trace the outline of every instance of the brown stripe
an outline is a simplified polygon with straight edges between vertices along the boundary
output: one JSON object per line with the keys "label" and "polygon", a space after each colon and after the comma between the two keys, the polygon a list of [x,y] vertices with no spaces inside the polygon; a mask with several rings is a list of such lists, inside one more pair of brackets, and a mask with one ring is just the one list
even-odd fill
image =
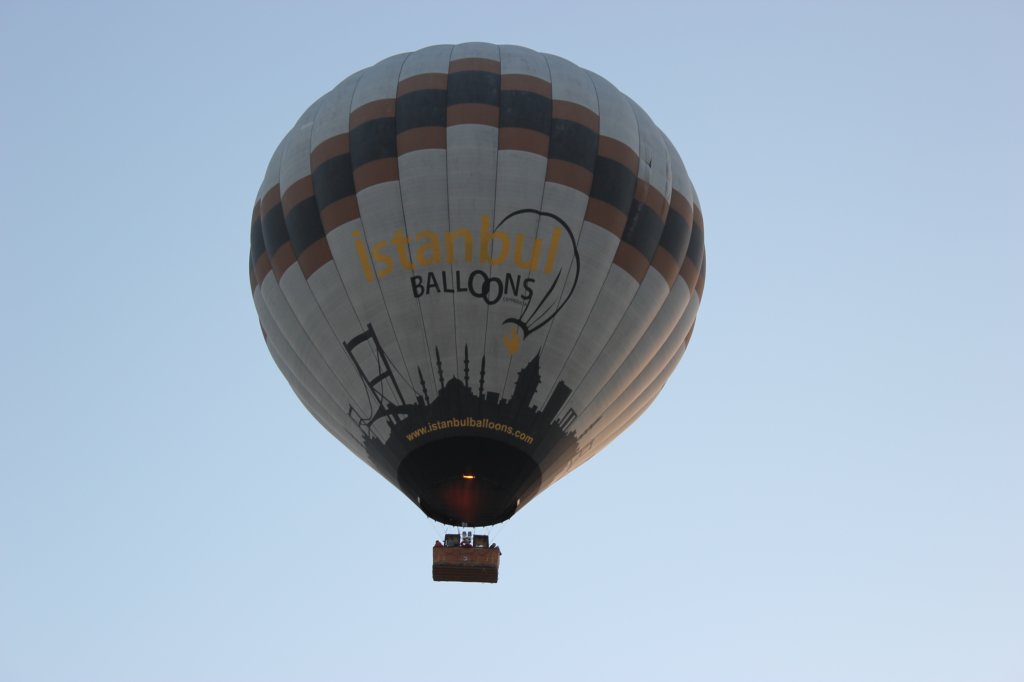
{"label": "brown stripe", "polygon": [[650,264],[641,252],[631,245],[625,242],[620,242],[618,249],[614,257],[613,262],[624,270],[634,278],[638,283],[641,282]]}
{"label": "brown stripe", "polygon": [[589,194],[591,189],[593,174],[586,169],[574,163],[556,159],[549,159],[547,170],[547,180],[573,188],[585,194]]}
{"label": "brown stripe", "polygon": [[283,211],[286,216],[297,204],[313,196],[313,185],[311,176],[307,176],[293,183],[285,192],[282,198]]}
{"label": "brown stripe", "polygon": [[703,232],[704,228],[702,212],[698,204],[694,204],[693,209],[693,223],[694,227],[698,228]]}
{"label": "brown stripe", "polygon": [[503,74],[501,78],[501,89],[531,92],[540,95],[551,98],[551,84],[550,82],[537,77],[519,74]]}
{"label": "brown stripe", "polygon": [[693,214],[691,205],[684,195],[673,189],[671,201],[671,209],[680,215],[685,220],[687,224],[691,224]]}
{"label": "brown stripe", "polygon": [[645,204],[664,222],[667,217],[668,203],[665,197],[655,188],[644,180],[638,178],[636,182],[636,186],[634,194],[634,199]]}
{"label": "brown stripe", "polygon": [[706,258],[702,259],[702,263],[696,286],[696,291],[701,300],[703,299],[703,295],[706,276]]}
{"label": "brown stripe", "polygon": [[463,58],[450,61],[448,73],[454,73],[464,71],[483,71],[498,74],[500,73],[500,62],[494,60],[483,58]]}
{"label": "brown stripe", "polygon": [[662,247],[658,245],[650,265],[661,274],[670,287],[674,284],[680,272],[680,265],[674,260],[669,252]]}
{"label": "brown stripe", "polygon": [[381,183],[398,180],[398,166],[396,158],[384,158],[363,164],[354,170],[353,174],[355,187],[357,192],[367,188]]}
{"label": "brown stripe", "polygon": [[273,256],[271,261],[271,265],[276,278],[280,280],[284,273],[296,260],[293,248],[291,242],[285,242],[277,251]]}
{"label": "brown stripe", "polygon": [[699,274],[699,270],[694,262],[688,259],[684,259],[679,273],[686,283],[691,292],[695,289]]}
{"label": "brown stripe", "polygon": [[260,220],[261,216],[260,205],[261,207],[261,203],[258,199],[254,204],[251,222],[254,224]]}
{"label": "brown stripe", "polygon": [[591,197],[588,204],[585,219],[607,230],[617,237],[621,238],[627,218],[627,216],[613,206],[599,199]]}
{"label": "brown stripe", "polygon": [[395,98],[377,100],[363,105],[351,112],[349,123],[349,129],[350,131],[362,124],[375,119],[393,117],[395,116]]}
{"label": "brown stripe", "polygon": [[304,275],[308,278],[311,276],[321,267],[332,260],[332,255],[328,244],[325,238],[321,238],[308,246],[300,255],[298,261]]}
{"label": "brown stripe", "polygon": [[690,330],[687,333],[684,338],[684,350],[688,345],[692,337],[695,326],[695,324],[691,324]]}
{"label": "brown stripe", "polygon": [[426,73],[409,77],[399,82],[397,92],[397,96],[401,96],[410,92],[422,90],[447,90],[447,73]]}
{"label": "brown stripe", "polygon": [[256,261],[253,267],[256,280],[258,284],[261,284],[271,270],[271,265],[268,255],[264,252]]}
{"label": "brown stripe", "polygon": [[446,127],[422,127],[409,129],[397,135],[397,151],[398,155],[414,151],[426,149],[446,149]]}
{"label": "brown stripe", "polygon": [[517,150],[533,153],[544,157],[548,156],[549,142],[549,136],[534,130],[523,128],[508,128],[502,127],[499,132],[498,149]]}
{"label": "brown stripe", "polygon": [[585,126],[596,132],[599,132],[599,115],[586,107],[573,102],[561,100],[553,100],[552,117],[557,119],[570,120]]}
{"label": "brown stripe", "polygon": [[336,201],[321,209],[321,219],[326,233],[334,229],[346,223],[356,219],[360,216],[357,200],[355,196],[351,195]]}
{"label": "brown stripe", "polygon": [[636,175],[638,168],[638,155],[629,146],[619,141],[602,135],[599,139],[598,152],[599,155],[616,161],[627,167]]}
{"label": "brown stripe", "polygon": [[265,216],[280,203],[280,188],[279,184],[276,184],[268,190],[261,201],[261,215]]}
{"label": "brown stripe", "polygon": [[497,106],[475,103],[466,103],[447,107],[447,126],[466,124],[477,124],[497,127],[499,120],[499,110]]}
{"label": "brown stripe", "polygon": [[327,139],[318,145],[313,151],[311,155],[311,167],[314,171],[323,163],[329,159],[349,153],[349,136],[347,132]]}

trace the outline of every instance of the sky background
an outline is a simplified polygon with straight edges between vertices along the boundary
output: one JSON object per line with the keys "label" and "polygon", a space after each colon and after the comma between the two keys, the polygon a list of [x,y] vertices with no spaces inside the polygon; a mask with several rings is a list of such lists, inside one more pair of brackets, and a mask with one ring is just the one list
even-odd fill
{"label": "sky background", "polygon": [[[706,682],[1018,682],[1024,681],[1024,305],[1022,186],[1024,182],[1024,6],[1020,3],[686,3],[616,2],[52,3],[13,1],[0,5],[0,201],[5,209],[0,287],[0,682],[257,682],[365,680],[692,680]],[[498,585],[434,584],[429,550],[442,528],[335,441],[305,411],[273,364],[260,333],[247,278],[250,210],[273,149],[309,103],[356,69],[429,44],[474,41],[519,44],[560,55],[601,74],[640,104],[678,147],[701,199],[709,263],[705,296],[689,350],[659,399],[619,440],[491,533],[504,550]]]}

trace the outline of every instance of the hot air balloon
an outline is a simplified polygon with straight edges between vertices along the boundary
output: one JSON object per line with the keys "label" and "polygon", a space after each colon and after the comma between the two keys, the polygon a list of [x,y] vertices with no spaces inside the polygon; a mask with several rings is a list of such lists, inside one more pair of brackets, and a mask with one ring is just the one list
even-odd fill
{"label": "hot air balloon", "polygon": [[257,196],[251,224],[250,283],[264,339],[277,366],[308,411],[345,446],[401,491],[429,517],[445,524],[475,528],[505,521],[545,489],[593,456],[640,416],[659,393],[690,341],[705,279],[704,229],[697,197],[677,151],[641,108],[601,77],[559,57],[516,46],[474,43],[435,46],[391,57],[350,76],[308,108],[274,152]]}

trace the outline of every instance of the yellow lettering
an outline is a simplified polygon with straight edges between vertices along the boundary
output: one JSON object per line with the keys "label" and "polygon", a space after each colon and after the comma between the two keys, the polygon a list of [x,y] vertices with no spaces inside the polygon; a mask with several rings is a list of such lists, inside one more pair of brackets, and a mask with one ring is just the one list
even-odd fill
{"label": "yellow lettering", "polygon": [[455,239],[460,237],[464,239],[464,261],[468,263],[472,261],[472,247],[473,238],[471,232],[465,228],[461,228],[457,230],[446,232],[445,235],[447,262],[450,264],[454,262],[454,253]]}
{"label": "yellow lettering", "polygon": [[440,263],[441,259],[440,240],[436,232],[425,230],[416,233],[416,239],[421,242],[417,250],[416,257],[416,261],[419,265],[428,266]]}
{"label": "yellow lettering", "polygon": [[357,230],[352,233],[354,238],[356,238],[356,247],[363,273],[367,281],[372,281],[373,277],[373,271],[369,256],[364,242],[361,238],[361,233]]}
{"label": "yellow lettering", "polygon": [[378,270],[378,277],[384,277],[391,273],[394,267],[394,262],[392,258],[384,252],[388,245],[388,240],[383,240],[373,245],[372,251],[374,259],[381,266]]}
{"label": "yellow lettering", "polygon": [[[504,262],[508,254],[509,246],[508,235],[503,232],[496,232],[492,233],[489,228],[489,217],[485,215],[481,217],[480,242],[480,259],[481,263],[489,263],[494,265],[498,265]],[[492,242],[500,242],[500,250],[498,256],[492,256]]]}
{"label": "yellow lettering", "polygon": [[396,248],[400,264],[404,269],[413,270],[413,265],[409,258],[408,248],[409,242],[403,230],[396,230],[391,241]]}
{"label": "yellow lettering", "polygon": [[517,234],[515,241],[515,251],[514,258],[516,265],[524,269],[533,270],[537,267],[542,247],[542,240],[536,238],[533,242],[532,253],[528,262],[524,261],[522,253],[525,239],[523,234]]}

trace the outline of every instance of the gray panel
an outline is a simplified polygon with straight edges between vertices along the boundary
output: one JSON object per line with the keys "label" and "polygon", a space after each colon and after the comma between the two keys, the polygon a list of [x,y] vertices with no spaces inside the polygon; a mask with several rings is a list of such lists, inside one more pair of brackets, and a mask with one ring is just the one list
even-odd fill
{"label": "gray panel", "polygon": [[[349,340],[368,329],[366,323],[359,318],[351,303],[334,264],[329,264],[316,271],[306,282],[318,302],[322,311],[329,312],[327,318],[336,338],[342,341]],[[362,419],[370,416],[377,407],[363,383],[356,366],[346,354],[336,366],[336,370],[352,396],[351,406]],[[370,430],[381,440],[385,440],[389,432],[384,423],[378,421]]]}
{"label": "gray panel", "polygon": [[266,293],[261,285],[254,294],[254,299],[268,346],[293,389],[299,387],[308,401],[307,405],[312,405],[318,409],[313,414],[319,421],[331,425],[332,433],[342,433],[345,429],[345,418],[335,402],[314,374],[299,355],[282,330],[279,323],[266,303]]}
{"label": "gray panel", "polygon": [[499,48],[497,45],[480,42],[472,42],[454,45],[451,56],[451,61],[467,58],[480,58],[498,61],[500,59],[499,54]]}
{"label": "gray panel", "polygon": [[315,148],[327,139],[349,132],[349,115],[351,110],[352,98],[356,88],[366,70],[362,70],[345,79],[329,93],[314,116],[311,140],[311,148]]}
{"label": "gray panel", "polygon": [[384,59],[369,69],[360,80],[356,87],[352,102],[350,111],[354,111],[365,104],[376,101],[394,99],[396,92],[398,79],[402,66],[408,55],[404,53]]}
{"label": "gray panel", "polygon": [[570,101],[586,107],[598,113],[598,102],[594,85],[589,72],[556,55],[544,54],[551,75],[552,89],[552,99]]}
{"label": "gray panel", "polygon": [[436,45],[424,48],[411,53],[407,57],[402,66],[400,79],[405,79],[416,75],[436,73],[447,73],[449,60],[453,46],[446,44],[444,45]]}
{"label": "gray panel", "polygon": [[[671,359],[663,371],[652,383],[648,385],[635,402],[613,425],[609,430],[596,436],[595,452],[607,446],[643,414],[660,393],[678,364],[686,348],[685,343]],[[587,460],[580,460],[574,464],[577,466]]]}
{"label": "gray panel", "polygon": [[546,80],[550,78],[546,62],[541,54],[531,49],[519,46],[503,44],[499,46],[501,62],[501,74],[518,74],[531,76]]}
{"label": "gray panel", "polygon": [[626,97],[607,81],[598,75],[588,71],[598,96],[600,119],[600,134],[624,143],[636,152],[639,148],[639,130],[631,103]]}
{"label": "gray panel", "polygon": [[280,165],[285,146],[285,140],[283,140],[274,151],[257,196],[257,201],[261,201],[270,189],[278,184],[280,176]]}
{"label": "gray panel", "polygon": [[314,347],[325,367],[330,368],[330,375],[320,377],[322,383],[338,404],[344,407],[347,416],[349,406],[362,404],[366,402],[355,368],[342,344],[346,337],[339,336],[329,322],[297,264],[291,266],[282,276],[279,286],[297,321]]}
{"label": "gray panel", "polygon": [[[684,281],[677,277],[675,283],[657,314],[608,380],[584,409],[578,409],[580,423],[586,425],[603,416],[612,404],[622,399],[624,392],[637,377],[654,359],[659,349],[663,346],[682,316],[690,297],[690,292]],[[623,323],[624,327],[637,321],[630,321],[628,314]],[[586,382],[580,388],[585,389]]]}
{"label": "gray panel", "polygon": [[623,425],[638,416],[637,408],[642,404],[646,406],[643,396],[649,393],[648,388],[671,372],[673,358],[679,358],[686,346],[686,339],[692,328],[697,305],[687,306],[686,313],[681,317],[663,345],[649,364],[620,395],[618,399],[602,417],[598,427],[593,430],[591,435],[599,443],[608,443],[619,431]]}
{"label": "gray panel", "polygon": [[636,116],[640,133],[641,143],[641,161],[640,165],[643,179],[655,189],[666,203],[670,202],[672,181],[671,161],[668,149],[665,145],[664,136],[642,109],[630,100]]}
{"label": "gray panel", "polygon": [[[568,404],[581,415],[590,401],[630,353],[650,325],[670,290],[661,275],[652,269],[648,272],[635,295],[621,315],[619,322],[596,358],[588,367],[586,376],[576,384],[576,388]],[[579,423],[582,428],[588,428],[592,422],[580,419]]]}
{"label": "gray panel", "polygon": [[259,288],[268,316],[273,319],[281,333],[282,340],[293,350],[298,359],[314,378],[325,398],[324,403],[341,414],[346,414],[348,403],[347,394],[338,377],[318,349],[299,319],[282,290],[273,276],[268,276]]}
{"label": "gray panel", "polygon": [[592,312],[584,324],[576,342],[559,375],[559,379],[575,389],[568,404],[568,408],[581,405],[577,394],[579,385],[595,363],[631,304],[639,285],[629,274],[617,267],[611,267]]}

